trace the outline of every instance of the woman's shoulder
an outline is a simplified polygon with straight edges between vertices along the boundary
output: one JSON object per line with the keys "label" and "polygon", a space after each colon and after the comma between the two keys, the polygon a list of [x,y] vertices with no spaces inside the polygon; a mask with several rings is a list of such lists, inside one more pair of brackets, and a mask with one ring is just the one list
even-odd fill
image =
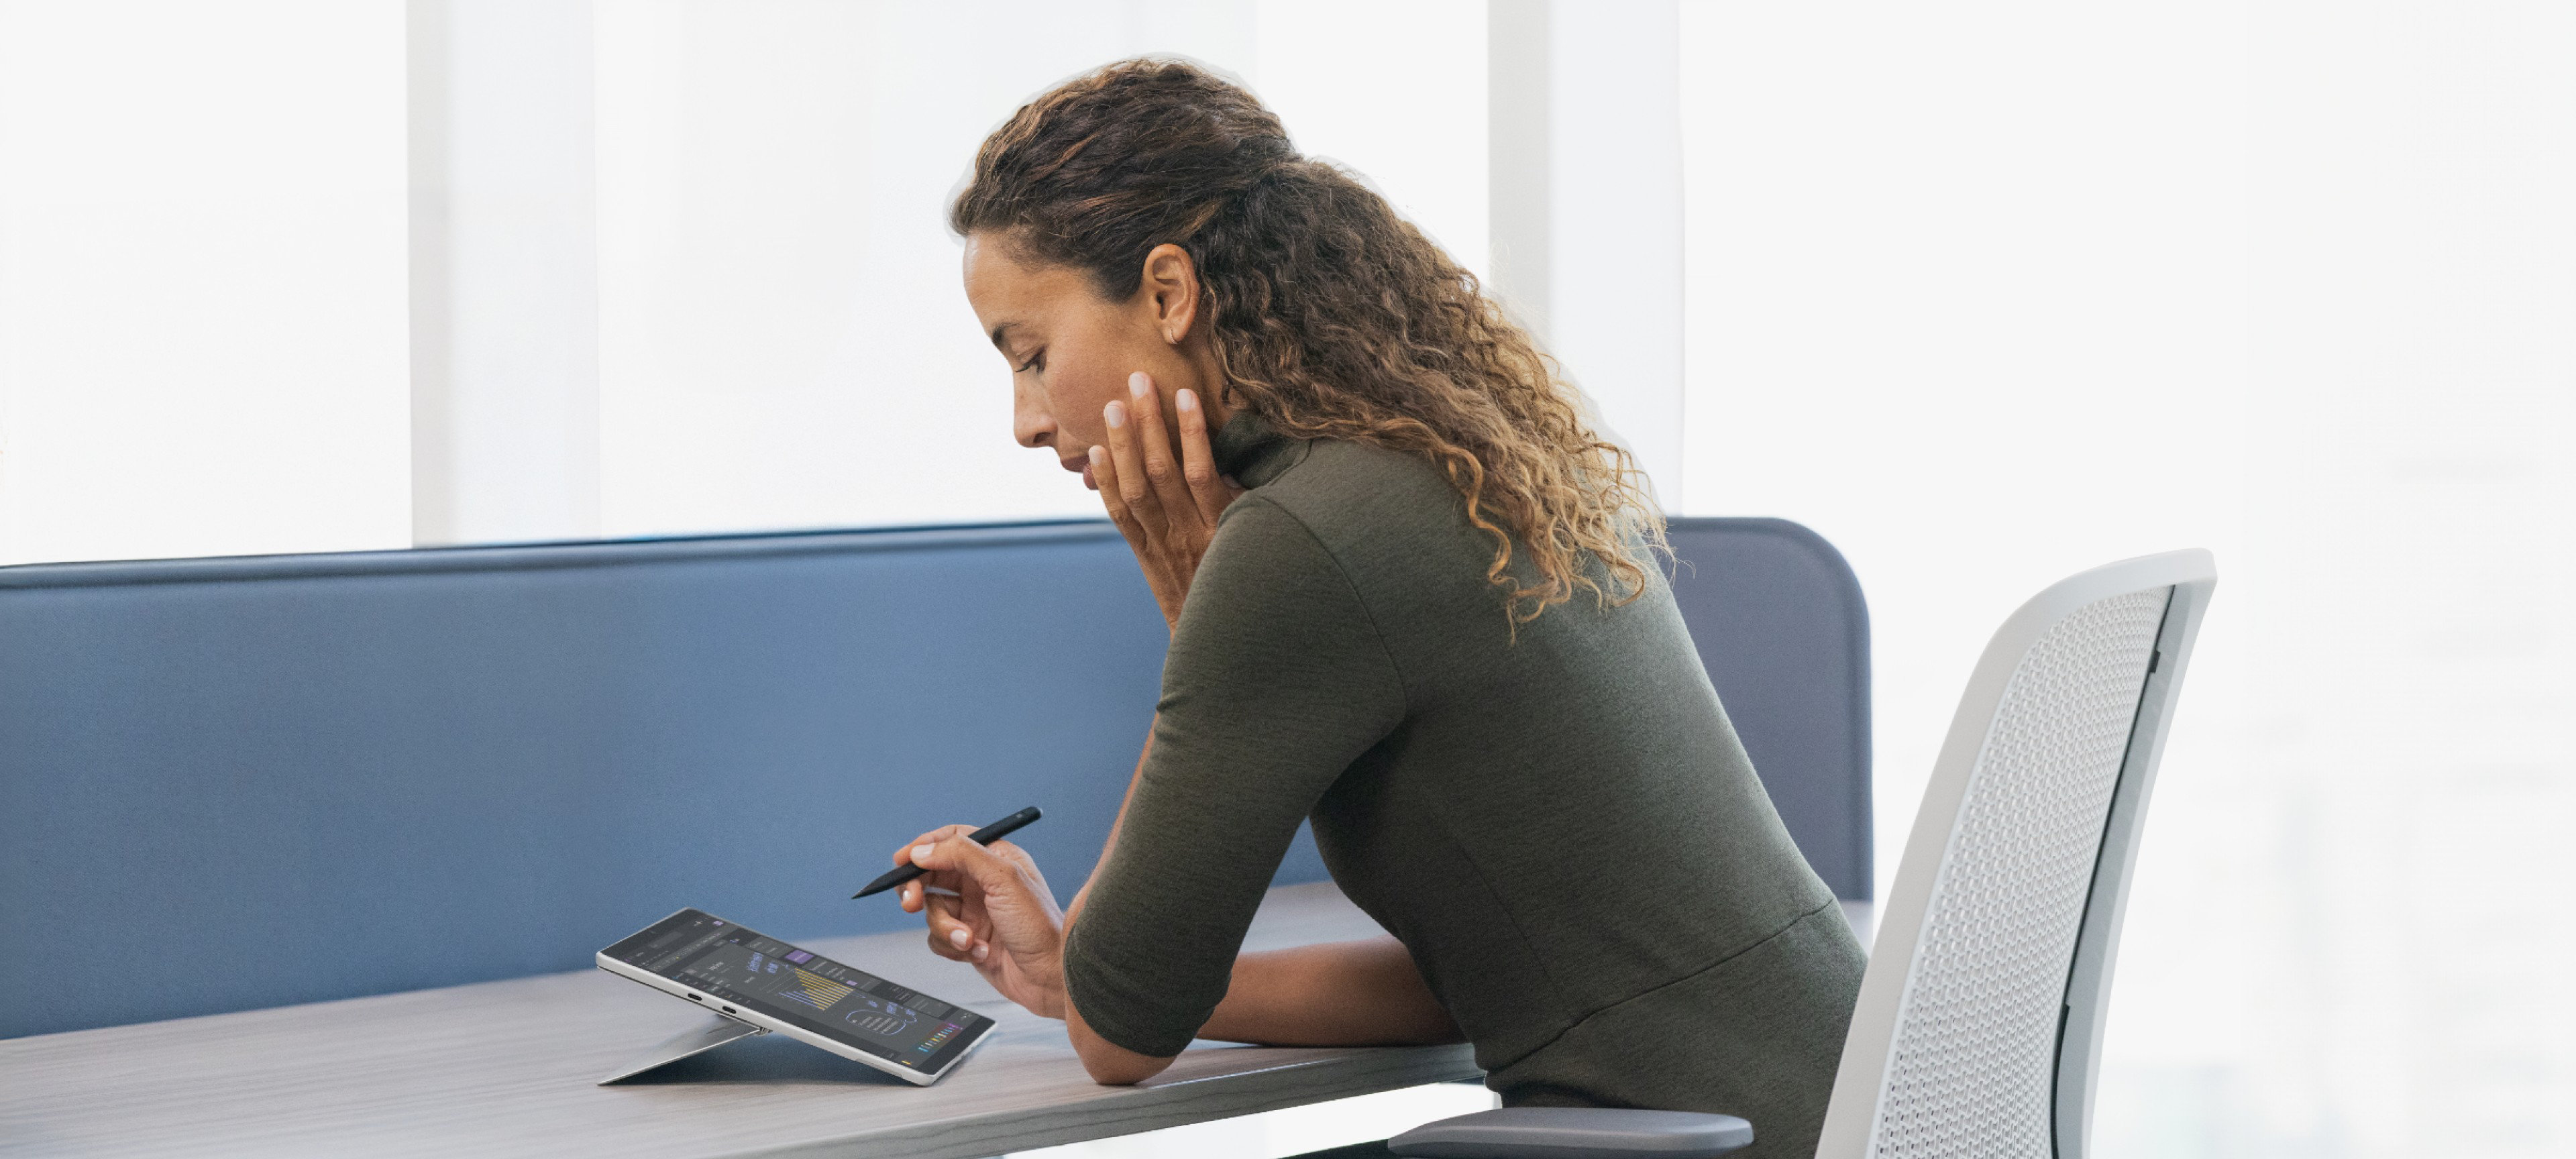
{"label": "woman's shoulder", "polygon": [[1284,534],[1309,539],[1356,581],[1431,568],[1442,573],[1460,572],[1479,581],[1494,552],[1491,536],[1468,522],[1462,497],[1431,462],[1413,453],[1352,441],[1319,439],[1308,442],[1291,466],[1251,490],[1226,513],[1225,524],[1244,523],[1236,538],[1267,540]]}
{"label": "woman's shoulder", "polygon": [[1261,498],[1302,522],[1327,540],[1346,534],[1383,533],[1413,522],[1447,522],[1464,517],[1460,496],[1431,463],[1420,456],[1390,448],[1344,440],[1308,440],[1291,465],[1246,494]]}

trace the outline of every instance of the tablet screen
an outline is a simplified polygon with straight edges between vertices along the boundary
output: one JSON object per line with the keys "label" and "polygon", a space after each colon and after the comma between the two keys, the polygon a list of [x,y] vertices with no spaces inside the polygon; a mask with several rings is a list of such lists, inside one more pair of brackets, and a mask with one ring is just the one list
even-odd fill
{"label": "tablet screen", "polygon": [[936,1073],[992,1025],[992,1020],[697,910],[688,908],[608,948],[605,955],[710,995],[924,1073]]}

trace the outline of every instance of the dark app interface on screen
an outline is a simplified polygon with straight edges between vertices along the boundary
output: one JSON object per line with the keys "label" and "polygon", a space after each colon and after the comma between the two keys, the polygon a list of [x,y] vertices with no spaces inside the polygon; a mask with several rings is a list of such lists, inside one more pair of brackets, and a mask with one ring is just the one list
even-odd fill
{"label": "dark app interface on screen", "polygon": [[915,1069],[934,1071],[946,1062],[950,1048],[964,1044],[988,1019],[711,916],[691,910],[611,949],[612,956],[715,996],[827,1035]]}

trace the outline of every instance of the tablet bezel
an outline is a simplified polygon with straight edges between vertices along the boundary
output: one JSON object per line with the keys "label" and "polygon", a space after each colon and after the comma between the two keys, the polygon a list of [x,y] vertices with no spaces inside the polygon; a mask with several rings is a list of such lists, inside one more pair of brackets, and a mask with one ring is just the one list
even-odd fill
{"label": "tablet bezel", "polygon": [[[683,916],[695,913],[753,936],[769,938],[796,949],[805,949],[694,907],[684,907],[595,953],[595,962],[602,970],[642,984],[724,1018],[786,1036],[922,1086],[930,1085],[955,1069],[985,1043],[999,1027],[999,1022],[964,1005],[915,990],[917,994],[984,1019],[986,1025],[974,1031],[936,1071],[906,1066],[764,1012],[737,999],[723,998],[611,956],[607,951]],[[873,980],[893,981],[824,955],[815,955]]]}

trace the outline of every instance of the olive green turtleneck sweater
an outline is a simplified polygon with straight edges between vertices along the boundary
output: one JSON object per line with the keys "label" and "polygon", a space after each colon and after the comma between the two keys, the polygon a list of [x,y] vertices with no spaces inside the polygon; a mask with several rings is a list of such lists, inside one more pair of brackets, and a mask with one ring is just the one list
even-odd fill
{"label": "olive green turtleneck sweater", "polygon": [[1241,939],[1300,821],[1310,817],[1327,866],[1343,891],[1404,944],[1508,1104],[1629,1106],[1727,1112],[1753,1121],[1760,1142],[1744,1155],[1811,1155],[1865,962],[1833,896],[1796,851],[1738,742],[1660,574],[1637,601],[1604,609],[1584,594],[1512,632],[1487,572],[1494,540],[1467,523],[1461,498],[1424,459],[1361,444],[1283,439],[1247,412],[1228,422],[1214,443],[1219,466],[1250,489],[1224,513],[1169,646],[1155,735],[1114,854],[1100,869],[1064,954],[1067,985],[1086,1022],[1112,1043],[1152,1056],[1177,1054],[1224,996]]}

